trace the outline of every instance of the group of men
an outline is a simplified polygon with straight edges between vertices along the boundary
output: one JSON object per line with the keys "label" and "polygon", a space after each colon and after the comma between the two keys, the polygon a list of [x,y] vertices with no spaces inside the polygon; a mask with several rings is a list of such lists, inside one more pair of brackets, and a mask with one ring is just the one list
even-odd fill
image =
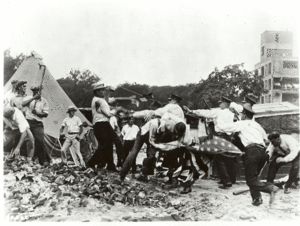
{"label": "group of men", "polygon": [[[183,182],[184,188],[181,193],[185,194],[191,192],[193,183],[201,176],[200,170],[207,172],[208,168],[201,156],[190,151],[187,147],[192,146],[192,139],[189,128],[185,121],[184,111],[206,119],[212,119],[214,123],[213,135],[232,142],[244,152],[242,159],[245,167],[246,182],[250,189],[252,200],[252,204],[257,206],[262,204],[261,192],[270,193],[270,203],[274,202],[274,196],[279,190],[273,183],[278,170],[282,165],[291,162],[292,166],[289,174],[289,178],[284,187],[284,193],[289,193],[292,183],[296,181],[299,170],[299,144],[293,137],[273,132],[268,137],[265,131],[253,118],[255,113],[252,107],[256,102],[248,97],[244,105],[239,105],[233,102],[228,98],[221,96],[220,109],[202,110],[191,110],[185,106],[181,107],[179,103],[183,100],[180,96],[174,94],[168,99],[169,103],[162,107],[161,103],[153,100],[148,110],[129,113],[129,122],[120,130],[116,118],[117,114],[120,109],[109,106],[112,89],[100,83],[95,83],[93,87],[94,96],[91,105],[93,118],[92,122],[95,136],[98,142],[98,147],[90,159],[86,162],[81,158],[79,142],[82,126],[80,119],[74,115],[77,109],[73,106],[69,107],[68,112],[69,116],[62,122],[61,135],[67,127],[66,140],[62,148],[62,159],[66,158],[65,151],[72,146],[75,150],[71,153],[73,158],[76,153],[79,157],[77,164],[87,169],[84,171],[88,173],[104,167],[110,171],[119,172],[120,180],[124,180],[131,168],[132,174],[136,173],[136,158],[144,144],[147,146],[146,157],[143,162],[141,173],[137,176],[137,180],[148,181],[150,175],[154,175],[155,169],[169,178],[169,183],[175,184],[179,181]],[[48,103],[40,94],[40,87],[32,87],[33,95],[29,97],[25,96],[26,82],[22,81],[13,84],[13,90],[9,101],[6,101],[4,111],[4,121],[7,126],[4,131],[4,146],[8,144],[16,134],[22,135],[14,150],[14,155],[19,155],[20,147],[27,137],[27,157],[30,164],[34,153],[34,147],[40,146],[37,154],[40,164],[44,163],[47,156],[43,147],[43,118],[48,116]],[[236,182],[235,159],[221,154],[214,154],[213,160],[218,172],[221,189],[228,189]],[[267,182],[261,182],[258,177],[262,169],[273,155],[273,159],[270,164],[268,173]],[[141,119],[145,122],[140,128],[134,124],[134,119]],[[113,145],[115,145],[118,159],[116,167],[113,155]],[[119,136],[123,137],[123,143]],[[120,171],[116,168],[120,167]]]}
{"label": "group of men", "polygon": [[11,153],[11,157],[19,158],[21,146],[26,142],[27,160],[30,165],[33,165],[33,157],[36,156],[40,164],[43,165],[51,160],[44,147],[44,131],[43,118],[47,117],[49,112],[49,108],[47,100],[40,95],[41,87],[37,86],[31,86],[32,96],[27,96],[26,91],[27,81],[19,81],[15,80],[11,82],[12,86],[12,91],[4,98],[4,124],[5,122],[4,131],[4,149],[12,143],[13,150]]}

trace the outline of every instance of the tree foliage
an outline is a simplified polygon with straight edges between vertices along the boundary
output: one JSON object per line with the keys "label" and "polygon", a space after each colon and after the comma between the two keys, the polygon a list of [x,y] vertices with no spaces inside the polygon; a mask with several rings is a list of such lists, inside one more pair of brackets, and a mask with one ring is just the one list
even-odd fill
{"label": "tree foliage", "polygon": [[221,71],[212,71],[206,80],[202,79],[194,88],[191,94],[189,99],[192,100],[192,104],[188,105],[192,108],[206,108],[205,104],[202,98],[206,100],[211,107],[217,107],[221,95],[226,96],[234,101],[239,102],[243,100],[246,95],[251,94],[257,97],[259,97],[264,91],[262,76],[256,75],[251,72],[242,69],[243,64],[236,64],[227,66]]}
{"label": "tree foliage", "polygon": [[13,57],[12,58],[10,49],[8,49],[4,51],[4,86],[7,82],[13,75],[19,66],[25,58],[25,55],[22,53],[16,56],[17,57]]}
{"label": "tree foliage", "polygon": [[[252,94],[255,96],[259,97],[264,91],[262,76],[257,75],[243,69],[243,64],[236,64],[224,67],[220,72],[216,70],[210,73],[207,79],[202,79],[196,84],[191,84],[176,86],[150,86],[145,84],[129,83],[120,84],[112,95],[114,97],[130,97],[134,95],[139,102],[139,106],[138,107],[130,100],[119,101],[117,104],[129,109],[138,110],[147,109],[152,101],[142,102],[140,99],[141,95],[153,92],[154,99],[166,104],[171,93],[175,93],[183,98],[181,104],[186,105],[192,109],[202,109],[207,107],[202,99],[206,100],[210,107],[217,107],[221,95],[227,96],[234,101],[241,102],[247,94]],[[93,96],[92,84],[101,80],[96,74],[88,70],[81,71],[77,69],[71,69],[67,77],[63,78],[57,80],[60,85],[77,107],[90,107]],[[4,84],[10,79],[18,67],[25,58],[25,55],[21,53],[15,57],[12,57],[9,49],[4,51]]]}
{"label": "tree foliage", "polygon": [[66,93],[74,103],[77,107],[90,107],[91,105],[91,101],[93,97],[93,93],[92,84],[97,82],[101,79],[94,73],[88,70],[81,71],[77,69],[71,69],[67,77],[65,78],[58,79],[57,81]]}

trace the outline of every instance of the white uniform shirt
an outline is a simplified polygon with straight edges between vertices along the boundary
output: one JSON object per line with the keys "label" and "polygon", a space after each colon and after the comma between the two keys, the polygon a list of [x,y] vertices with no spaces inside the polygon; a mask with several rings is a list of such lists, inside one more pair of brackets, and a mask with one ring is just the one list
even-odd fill
{"label": "white uniform shirt", "polygon": [[[32,113],[33,108],[34,110],[34,106],[35,104],[35,109],[38,113],[39,112],[49,113],[49,108],[48,101],[44,98],[43,97],[39,100],[35,100],[31,101],[26,111],[26,119],[29,120],[43,121],[43,118],[38,116],[37,115]],[[34,96],[29,96],[25,98],[24,97],[24,102],[25,101],[32,98]],[[36,101],[36,105],[35,103]]]}
{"label": "white uniform shirt", "polygon": [[281,155],[286,156],[282,159],[284,159],[284,162],[288,162],[293,161],[298,154],[300,149],[299,148],[299,144],[296,139],[289,135],[285,134],[282,134],[280,135],[281,141],[280,147],[284,150],[283,151],[278,148],[275,148],[272,143],[270,143],[267,149],[267,153],[268,151],[270,156],[271,156],[276,152]]}
{"label": "white uniform shirt", "polygon": [[146,116],[150,115],[154,115],[154,111],[152,110],[141,110],[143,111],[138,111],[133,113],[133,117],[136,118],[144,118]]}
{"label": "white uniform shirt", "polygon": [[[93,124],[97,123],[98,122],[108,122],[109,120],[109,118],[102,113],[102,109],[106,109],[107,112],[110,112],[110,108],[108,104],[104,98],[94,97],[93,96],[92,102],[92,106],[91,104],[93,119]],[[96,109],[96,102],[100,103],[98,109]]]}
{"label": "white uniform shirt", "polygon": [[221,109],[203,110],[192,110],[192,113],[197,114],[195,115],[201,116],[207,118],[213,118],[213,120],[215,127],[215,132],[219,132],[228,134],[229,136],[231,133],[227,131],[224,131],[221,129],[222,125],[227,124],[234,121],[234,115],[229,109],[225,108],[227,109]]}
{"label": "white uniform shirt", "polygon": [[123,140],[127,140],[130,141],[135,140],[139,131],[139,127],[133,124],[132,126],[129,126],[127,123],[122,129],[121,133],[123,137]]}
{"label": "white uniform shirt", "polygon": [[79,133],[80,129],[80,127],[82,123],[79,117],[78,117],[74,115],[72,118],[68,117],[63,120],[62,125],[62,126],[67,127],[67,132],[70,133]]}
{"label": "white uniform shirt", "polygon": [[172,114],[182,119],[183,121],[184,119],[184,113],[181,107],[177,104],[170,103],[168,104],[162,108],[159,108],[154,111],[156,116],[158,116],[162,117],[163,114],[167,112]]}
{"label": "white uniform shirt", "polygon": [[8,126],[13,130],[19,129],[20,133],[22,133],[29,129],[29,125],[23,114],[18,108],[14,107],[15,111],[12,117],[12,119],[8,119],[4,117],[3,116],[4,123]]}
{"label": "white uniform shirt", "polygon": [[251,144],[259,144],[265,146],[265,144],[264,140],[267,140],[267,135],[264,129],[256,121],[250,120],[241,120],[243,121],[239,121],[232,123],[222,124],[220,128],[222,131],[226,131],[227,133],[238,132],[242,143],[245,147]]}
{"label": "white uniform shirt", "polygon": [[110,122],[109,120],[111,127],[113,128],[114,132],[118,126],[117,119],[115,116],[113,116],[110,118]]}

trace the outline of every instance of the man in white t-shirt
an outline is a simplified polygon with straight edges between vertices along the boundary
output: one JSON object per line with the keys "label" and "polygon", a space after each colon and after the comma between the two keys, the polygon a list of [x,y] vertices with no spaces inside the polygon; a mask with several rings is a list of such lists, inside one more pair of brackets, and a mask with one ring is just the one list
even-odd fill
{"label": "man in white t-shirt", "polygon": [[[65,135],[66,139],[61,149],[62,159],[63,162],[67,161],[66,152],[66,150],[70,148],[70,151],[75,164],[77,166],[82,165],[80,166],[85,167],[85,163],[81,154],[80,149],[80,134],[83,132],[82,123],[79,117],[75,116],[75,112],[78,110],[74,106],[70,106],[67,112],[69,116],[63,120],[62,125],[60,129],[60,133],[62,137],[66,126],[66,131]],[[78,161],[76,154],[78,155],[80,161],[80,165]]]}
{"label": "man in white t-shirt", "polygon": [[267,148],[267,152],[270,157],[274,156],[275,157],[271,162],[268,171],[267,182],[273,183],[273,181],[275,178],[276,174],[280,167],[288,163],[291,163],[291,167],[289,173],[289,177],[284,186],[284,193],[289,195],[290,191],[289,189],[294,181],[296,182],[299,171],[299,161],[300,155],[299,142],[294,138],[290,135],[284,134],[279,134],[278,132],[274,132],[269,134],[268,138],[271,142]]}
{"label": "man in white t-shirt", "polygon": [[3,144],[4,148],[12,142],[15,137],[19,135],[20,135],[20,138],[18,142],[16,147],[14,149],[13,154],[17,159],[20,155],[20,149],[25,140],[26,137],[27,141],[27,159],[29,164],[33,166],[32,158],[34,154],[34,138],[29,128],[29,125],[23,114],[18,108],[12,107],[4,107],[3,112],[3,120],[5,124],[5,128],[3,132]]}
{"label": "man in white t-shirt", "polygon": [[109,90],[104,84],[96,83],[93,86],[94,95],[91,106],[92,110],[93,120],[92,122],[95,136],[98,142],[98,148],[90,159],[87,163],[88,171],[86,172],[92,172],[96,165],[100,168],[106,167],[106,169],[110,171],[117,172],[116,165],[115,167],[113,156],[113,145],[112,136],[113,130],[109,122],[110,116],[111,118],[110,107],[105,99],[108,95]]}
{"label": "man in white t-shirt", "polygon": [[[139,131],[140,130],[138,126],[134,125],[134,119],[135,118],[131,117],[128,123],[122,128],[121,135],[122,133],[124,144],[123,142],[125,156],[125,160],[126,158],[133,147],[134,144],[137,137],[137,135]],[[136,172],[136,158],[135,158],[132,164],[132,174],[135,174]]]}

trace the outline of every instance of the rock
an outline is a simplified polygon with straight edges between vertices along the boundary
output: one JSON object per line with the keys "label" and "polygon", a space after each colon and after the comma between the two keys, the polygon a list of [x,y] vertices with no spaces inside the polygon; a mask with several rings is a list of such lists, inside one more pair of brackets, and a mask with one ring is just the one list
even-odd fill
{"label": "rock", "polygon": [[170,196],[171,195],[175,195],[173,196],[177,195],[177,192],[175,191],[169,191]]}
{"label": "rock", "polygon": [[64,177],[62,176],[60,176],[56,178],[55,183],[59,185],[63,185],[64,183]]}
{"label": "rock", "polygon": [[133,197],[127,197],[127,201],[132,205],[135,205],[136,199]]}
{"label": "rock", "polygon": [[121,185],[122,183],[120,180],[116,179],[114,179],[112,183],[112,184]]}
{"label": "rock", "polygon": [[128,220],[131,219],[131,216],[126,216],[121,218],[124,220]]}
{"label": "rock", "polygon": [[44,197],[44,198],[37,199],[35,202],[35,207],[39,206],[44,205],[44,204],[47,199],[47,198]]}
{"label": "rock", "polygon": [[127,194],[129,190],[125,187],[125,189],[124,187],[121,191],[122,196],[123,195]]}
{"label": "rock", "polygon": [[247,215],[241,215],[239,218],[243,220],[248,220],[253,218],[256,219],[256,217],[255,216]]}
{"label": "rock", "polygon": [[138,197],[142,198],[143,200],[146,196],[146,195],[144,191],[140,191],[142,192],[139,192]]}
{"label": "rock", "polygon": [[14,213],[19,212],[20,209],[18,207],[14,207],[9,210]]}
{"label": "rock", "polygon": [[114,205],[115,204],[113,200],[111,198],[107,203],[111,205]]}

